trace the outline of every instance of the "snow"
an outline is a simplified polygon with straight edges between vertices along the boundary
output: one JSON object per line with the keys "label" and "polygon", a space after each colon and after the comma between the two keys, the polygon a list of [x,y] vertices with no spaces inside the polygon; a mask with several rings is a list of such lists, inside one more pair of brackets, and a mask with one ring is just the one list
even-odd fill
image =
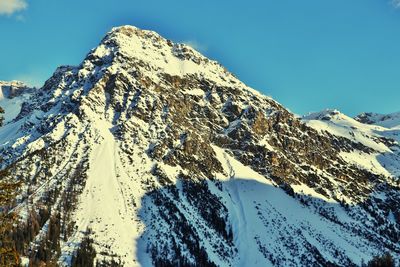
{"label": "snow", "polygon": [[306,195],[314,198],[323,200],[323,201],[332,203],[336,203],[338,202],[331,199],[330,199],[321,194],[316,192],[313,188],[311,188],[304,184],[301,184],[297,185],[291,185],[292,189],[293,187],[294,192],[304,195]]}
{"label": "snow", "polygon": [[21,82],[16,81],[8,82],[4,82],[0,81],[0,105],[5,111],[3,115],[4,119],[4,123],[7,123],[11,121],[16,118],[19,113],[21,109],[22,104],[29,99],[30,95],[30,88],[26,88],[26,85]]}
{"label": "snow", "polygon": [[[228,205],[229,212],[234,228],[235,244],[238,249],[239,257],[234,266],[274,266],[263,254],[261,246],[274,255],[284,254],[288,259],[295,258],[291,251],[286,247],[282,246],[282,240],[292,240],[296,253],[304,253],[304,242],[316,246],[322,255],[333,262],[337,260],[334,253],[326,244],[334,244],[338,250],[343,252],[355,262],[360,264],[362,259],[366,259],[371,255],[366,240],[362,240],[339,226],[325,219],[293,198],[289,196],[282,190],[278,188],[267,178],[261,175],[239,162],[219,147],[213,146],[218,159],[222,164],[225,172],[229,174],[228,178],[222,174],[217,175],[218,179],[225,181],[224,185],[228,192],[228,197],[224,196]],[[318,201],[324,201],[340,214],[343,221],[354,223],[352,219],[347,216],[339,206],[318,194],[303,184],[297,188]],[[302,264],[295,260],[283,263],[287,266],[298,266]]]}
{"label": "snow", "polygon": [[326,131],[332,134],[337,136],[341,136],[354,141],[359,142],[368,147],[370,147],[380,152],[389,152],[390,148],[386,147],[383,143],[375,141],[371,137],[377,134],[375,133],[383,129],[379,126],[369,125],[363,124],[343,114],[336,110],[328,110],[319,113],[311,114],[307,116],[303,117],[303,119],[306,123],[306,124],[320,132]]}
{"label": "snow", "polygon": [[4,146],[11,143],[16,140],[16,138],[20,137],[22,133],[19,131],[24,122],[21,120],[20,120],[16,122],[11,124],[12,123],[5,124],[4,126],[0,127],[0,145]]}
{"label": "snow", "polygon": [[10,122],[12,120],[17,117],[21,109],[22,103],[26,100],[22,97],[17,97],[10,99],[6,98],[0,99],[0,108],[1,106],[4,110],[5,111],[3,117],[4,115],[4,123]]}
{"label": "snow", "polygon": [[20,265],[23,267],[28,267],[29,265],[29,258],[25,257],[21,257],[21,260]]}
{"label": "snow", "polygon": [[[98,47],[91,52],[97,57],[105,59],[105,63],[109,61],[112,54],[117,52],[130,59],[134,59],[138,62],[146,62],[149,66],[146,75],[156,82],[160,81],[159,73],[175,76],[179,76],[194,75],[214,81],[223,86],[232,86],[232,84],[253,95],[270,99],[272,102],[271,98],[263,95],[258,91],[247,86],[217,62],[209,59],[188,45],[182,44],[175,44],[171,47],[169,41],[153,31],[139,29],[133,26],[127,25],[113,28],[106,36]],[[200,95],[200,91],[192,92]]]}
{"label": "snow", "polygon": [[[369,119],[377,121],[375,124],[365,124],[358,121],[343,114],[337,110],[323,110],[325,111],[310,114],[303,117],[303,121],[309,126],[321,133],[327,132],[336,136],[344,137],[356,143],[360,143],[369,148],[373,149],[373,153],[366,153],[362,151],[355,150],[350,152],[346,152],[342,151],[340,154],[344,160],[365,169],[377,174],[389,177],[391,176],[396,177],[400,176],[400,151],[394,146],[389,146],[380,140],[387,138],[400,142],[400,129],[397,122],[398,117],[398,113],[386,115],[370,115]],[[385,126],[390,126],[395,128],[385,128]]]}
{"label": "snow", "polygon": [[[137,240],[142,234],[144,227],[137,216],[136,209],[140,209],[140,200],[145,192],[141,192],[135,187],[131,177],[126,174],[119,158],[119,149],[114,137],[111,132],[112,125],[103,120],[95,120],[95,128],[99,133],[98,144],[94,144],[92,156],[90,160],[90,167],[84,191],[81,196],[77,210],[74,216],[79,233],[68,241],[62,249],[71,253],[76,248],[71,244],[78,243],[82,236],[81,234],[89,228],[95,233],[93,237],[96,242],[96,249],[98,253],[103,250],[107,251],[106,247],[112,247],[112,252],[120,256],[126,266],[139,266],[137,259]],[[102,256],[97,254],[98,259],[102,261]],[[139,203],[135,209],[133,203]],[[150,163],[146,167],[151,167]]]}
{"label": "snow", "polygon": [[202,96],[206,93],[203,90],[199,89],[190,89],[192,90],[187,90],[182,93],[186,94],[200,96]]}
{"label": "snow", "polygon": [[271,146],[268,140],[268,137],[264,137],[260,142],[259,145],[263,146],[269,150],[270,151],[275,151],[275,148]]}
{"label": "snow", "polygon": [[363,113],[357,116],[356,119],[359,118],[364,117],[368,118],[369,122],[367,123],[384,127],[385,128],[400,129],[400,112],[396,112],[396,113],[387,114],[367,113]]}
{"label": "snow", "polygon": [[381,162],[378,161],[378,156],[381,154],[369,154],[358,151],[354,151],[352,152],[340,152],[340,154],[344,160],[345,160],[350,163],[357,165],[362,168],[366,169],[372,172],[373,173],[382,175],[387,176],[391,176],[390,172],[385,168],[383,167]]}

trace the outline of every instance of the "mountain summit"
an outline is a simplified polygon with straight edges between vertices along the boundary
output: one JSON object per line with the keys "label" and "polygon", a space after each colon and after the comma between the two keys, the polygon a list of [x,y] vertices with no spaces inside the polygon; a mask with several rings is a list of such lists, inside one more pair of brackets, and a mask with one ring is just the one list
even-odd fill
{"label": "mountain summit", "polygon": [[372,131],[374,127],[344,116],[315,116],[299,119],[274,100],[259,93],[244,84],[217,62],[210,60],[188,46],[174,43],[153,32],[129,26],[113,28],[95,49],[90,52],[79,66],[60,66],[42,88],[35,90],[24,102],[17,116],[0,128],[0,153],[3,179],[21,182],[17,198],[8,208],[18,214],[19,222],[12,234],[24,264],[34,266],[45,263],[63,266],[215,266],[356,266],[376,255],[389,252],[399,261],[400,243],[399,140],[387,132]]}

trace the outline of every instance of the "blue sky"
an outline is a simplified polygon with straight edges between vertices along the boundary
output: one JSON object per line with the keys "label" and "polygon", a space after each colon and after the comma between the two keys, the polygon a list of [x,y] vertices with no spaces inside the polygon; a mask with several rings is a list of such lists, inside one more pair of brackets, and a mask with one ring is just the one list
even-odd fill
{"label": "blue sky", "polygon": [[142,28],[154,30],[171,40],[191,43],[207,56],[219,61],[247,84],[271,96],[294,112],[300,114],[327,108],[336,108],[350,115],[365,111],[386,113],[400,111],[400,7],[389,0],[314,0],[214,1],[186,1],[84,0],[0,0],[0,32],[2,37],[0,44],[0,80],[20,79],[39,86],[48,78],[58,65],[79,64],[87,52],[99,43],[104,34],[114,26],[129,24]]}

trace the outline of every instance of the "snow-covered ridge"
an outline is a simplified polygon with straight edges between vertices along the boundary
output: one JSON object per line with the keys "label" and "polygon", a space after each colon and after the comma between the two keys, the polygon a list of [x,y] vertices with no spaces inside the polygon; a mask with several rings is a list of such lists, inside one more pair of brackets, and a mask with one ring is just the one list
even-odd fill
{"label": "snow-covered ridge", "polygon": [[356,120],[363,123],[377,125],[388,128],[396,128],[400,129],[400,112],[393,113],[389,114],[383,114],[373,113],[367,112],[369,113],[362,113],[356,116],[355,119]]}
{"label": "snow-covered ridge", "polygon": [[303,116],[303,121],[309,126],[322,133],[327,132],[336,136],[344,137],[357,143],[360,143],[369,148],[373,149],[373,152],[366,153],[361,151],[357,151],[349,153],[342,153],[343,158],[349,162],[355,163],[373,172],[388,176],[400,177],[400,148],[399,150],[400,138],[400,113],[395,113],[386,115],[382,115],[373,113],[362,113],[353,119],[337,110],[332,110],[328,109],[320,112],[313,113]]}

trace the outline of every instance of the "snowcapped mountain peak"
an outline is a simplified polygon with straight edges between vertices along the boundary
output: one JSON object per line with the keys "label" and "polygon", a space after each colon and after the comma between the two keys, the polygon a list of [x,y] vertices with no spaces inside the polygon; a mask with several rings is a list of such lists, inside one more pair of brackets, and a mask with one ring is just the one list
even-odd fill
{"label": "snowcapped mountain peak", "polygon": [[194,49],[187,45],[173,42],[162,37],[154,31],[144,30],[131,26],[123,26],[114,28],[107,34],[98,47],[93,50],[87,57],[91,62],[98,65],[111,64],[116,64],[120,67],[133,69],[140,68],[142,73],[157,79],[157,74],[167,74],[175,76],[195,75],[199,77],[203,77],[218,81],[227,85],[233,82],[238,84],[244,86],[241,82],[217,62],[209,59],[205,57]]}
{"label": "snowcapped mountain peak", "polygon": [[[396,178],[400,171],[397,162],[396,142],[373,132],[380,127],[362,124],[333,109],[308,116],[302,121],[277,102],[246,86],[218,63],[208,59],[188,46],[174,43],[153,32],[130,26],[113,28],[94,50],[90,52],[79,66],[60,66],[48,81],[21,108],[20,114],[0,129],[0,162],[10,179],[21,181],[21,189],[14,208],[22,220],[15,236],[22,236],[18,247],[25,248],[21,253],[28,258],[70,266],[84,260],[103,266],[353,266],[384,250],[400,256],[400,210],[393,208],[400,205],[399,187]],[[35,220],[35,228],[30,227],[30,220]]]}
{"label": "snowcapped mountain peak", "polygon": [[347,119],[347,116],[340,112],[339,110],[335,109],[325,109],[325,110],[318,112],[309,113],[309,114],[303,116],[302,118],[305,120],[314,120],[312,119],[320,120],[324,120],[328,121],[334,119]]}
{"label": "snowcapped mountain peak", "polygon": [[[126,25],[125,26],[115,27],[109,32],[105,36],[101,42],[111,44],[118,46],[122,48],[126,48],[130,45],[130,49],[152,49],[152,46],[160,50],[163,46],[176,47],[180,46],[185,48],[196,54],[196,56],[203,57],[202,55],[189,46],[184,44],[177,44],[163,37],[156,32],[149,30],[140,29],[134,26]],[[138,39],[142,40],[142,47],[138,46],[132,47]]]}

